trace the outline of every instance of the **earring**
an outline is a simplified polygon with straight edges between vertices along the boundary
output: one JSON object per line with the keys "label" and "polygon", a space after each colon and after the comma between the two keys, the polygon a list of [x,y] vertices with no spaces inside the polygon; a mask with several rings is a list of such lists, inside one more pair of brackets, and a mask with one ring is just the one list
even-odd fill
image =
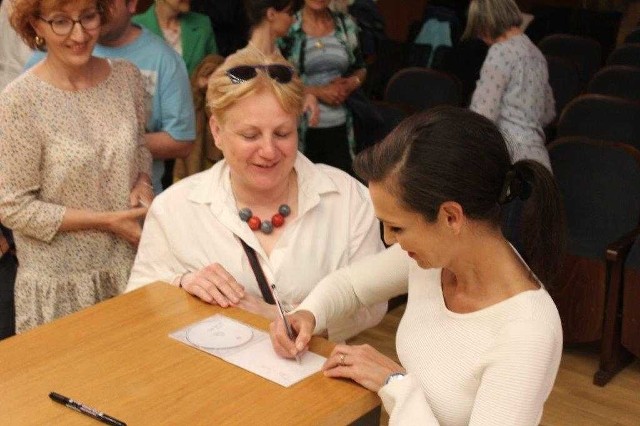
{"label": "earring", "polygon": [[36,46],[41,47],[44,45],[45,41],[43,38],[37,35],[34,38],[34,39]]}

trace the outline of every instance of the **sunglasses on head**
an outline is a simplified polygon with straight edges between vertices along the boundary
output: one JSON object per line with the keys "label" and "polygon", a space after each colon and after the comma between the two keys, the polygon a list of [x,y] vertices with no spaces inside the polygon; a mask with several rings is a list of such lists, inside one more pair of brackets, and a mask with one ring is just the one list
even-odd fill
{"label": "sunglasses on head", "polygon": [[279,64],[271,64],[267,65],[242,65],[234,67],[226,71],[226,74],[233,84],[239,84],[251,80],[257,76],[257,70],[259,69],[263,71],[272,79],[281,84],[286,84],[292,80],[294,71],[293,68],[287,65]]}

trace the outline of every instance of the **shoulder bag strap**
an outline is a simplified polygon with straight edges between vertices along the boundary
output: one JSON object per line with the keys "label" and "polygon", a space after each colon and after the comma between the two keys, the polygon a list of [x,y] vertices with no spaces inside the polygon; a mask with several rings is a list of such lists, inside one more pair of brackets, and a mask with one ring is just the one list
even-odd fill
{"label": "shoulder bag strap", "polygon": [[244,250],[248,257],[248,259],[256,278],[264,300],[269,304],[275,305],[275,300],[274,300],[270,289],[263,271],[256,254],[255,250],[248,245],[241,239],[240,240]]}

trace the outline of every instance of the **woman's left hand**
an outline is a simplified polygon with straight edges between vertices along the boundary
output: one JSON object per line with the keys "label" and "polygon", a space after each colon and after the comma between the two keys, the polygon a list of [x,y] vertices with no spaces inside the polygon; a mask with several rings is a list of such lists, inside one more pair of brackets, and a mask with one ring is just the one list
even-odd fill
{"label": "woman's left hand", "polygon": [[130,205],[132,208],[139,207],[143,207],[147,208],[150,206],[153,199],[155,195],[153,189],[152,185],[146,180],[142,178],[139,178],[132,189],[130,193]]}
{"label": "woman's left hand", "polygon": [[339,377],[352,379],[364,387],[374,392],[378,392],[390,374],[398,372],[405,372],[403,367],[379,352],[369,345],[361,345],[353,346],[341,344],[336,346],[322,368],[326,377]]}

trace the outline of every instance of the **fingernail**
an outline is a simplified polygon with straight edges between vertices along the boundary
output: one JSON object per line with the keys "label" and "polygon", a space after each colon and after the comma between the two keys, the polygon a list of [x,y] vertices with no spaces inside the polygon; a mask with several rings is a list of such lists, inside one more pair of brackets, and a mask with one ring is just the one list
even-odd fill
{"label": "fingernail", "polygon": [[302,351],[304,347],[302,343],[301,342],[297,342],[299,343],[296,343],[296,348],[298,351]]}

